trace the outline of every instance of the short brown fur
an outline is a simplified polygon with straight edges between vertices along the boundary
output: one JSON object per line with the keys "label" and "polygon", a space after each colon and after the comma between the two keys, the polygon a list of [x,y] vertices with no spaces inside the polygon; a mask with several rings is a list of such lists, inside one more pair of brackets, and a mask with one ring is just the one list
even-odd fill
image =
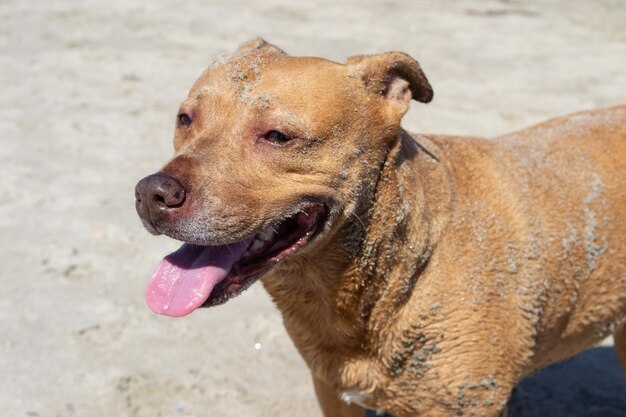
{"label": "short brown fur", "polygon": [[[408,134],[399,125],[411,98],[428,102],[433,92],[417,62],[400,53],[353,57],[344,65],[316,58],[289,57],[278,48],[255,39],[208,69],[197,81],[181,109],[193,116],[194,125],[176,130],[176,154],[163,170],[178,177],[194,198],[186,218],[172,221],[166,233],[177,238],[214,244],[237,241],[273,223],[305,196],[315,196],[330,205],[329,223],[318,241],[275,266],[262,280],[281,312],[288,332],[312,373],[325,417],[359,416],[362,408],[339,401],[340,395],[397,416],[496,416],[503,411],[513,387],[521,379],[552,362],[565,359],[603,339],[616,329],[616,345],[622,364],[626,366],[626,333],[622,326],[626,308],[626,106],[572,114],[494,139]],[[282,129],[298,139],[282,149],[253,139],[268,129]]]}

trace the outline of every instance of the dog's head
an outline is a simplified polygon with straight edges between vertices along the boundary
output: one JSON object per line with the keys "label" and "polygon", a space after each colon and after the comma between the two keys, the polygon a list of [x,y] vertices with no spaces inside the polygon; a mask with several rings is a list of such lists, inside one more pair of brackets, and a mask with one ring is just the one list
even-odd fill
{"label": "dog's head", "polygon": [[147,292],[148,303],[155,312],[176,316],[185,315],[202,305],[218,304],[241,292],[275,264],[313,248],[332,236],[371,196],[382,165],[391,146],[398,139],[400,119],[407,110],[411,98],[424,102],[432,100],[432,90],[417,62],[403,53],[391,52],[378,55],[351,57],[345,65],[317,58],[290,57],[273,45],[257,38],[243,45],[231,56],[219,60],[206,70],[196,82],[178,111],[174,140],[175,155],[160,172],[142,179],[136,187],[136,208],[145,226],[153,234],[163,234],[185,242],[181,249],[165,258],[153,276]]}

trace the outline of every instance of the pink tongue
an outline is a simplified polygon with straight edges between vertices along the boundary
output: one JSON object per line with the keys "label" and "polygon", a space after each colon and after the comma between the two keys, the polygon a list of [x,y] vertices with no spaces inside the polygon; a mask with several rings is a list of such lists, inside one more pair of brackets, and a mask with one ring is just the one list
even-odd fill
{"label": "pink tongue", "polygon": [[176,317],[187,315],[199,307],[208,299],[213,288],[227,276],[233,264],[240,259],[252,240],[248,239],[231,245],[217,246],[200,246],[184,244],[175,252],[165,257],[159,264],[148,285],[146,292],[146,300],[150,308],[156,313]]}

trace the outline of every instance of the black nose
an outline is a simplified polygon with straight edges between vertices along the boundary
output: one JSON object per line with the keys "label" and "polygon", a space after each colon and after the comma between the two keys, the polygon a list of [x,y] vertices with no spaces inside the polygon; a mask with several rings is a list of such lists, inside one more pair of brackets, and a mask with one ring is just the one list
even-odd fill
{"label": "black nose", "polygon": [[139,181],[135,188],[136,206],[137,212],[144,222],[144,224],[154,227],[159,219],[165,214],[170,211],[181,206],[185,200],[186,191],[180,182],[175,178],[163,173],[158,173],[146,177]]}

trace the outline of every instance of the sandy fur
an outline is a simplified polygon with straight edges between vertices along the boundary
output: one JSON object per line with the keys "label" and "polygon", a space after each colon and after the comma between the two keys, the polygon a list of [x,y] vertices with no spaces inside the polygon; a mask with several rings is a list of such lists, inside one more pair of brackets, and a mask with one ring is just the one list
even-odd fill
{"label": "sandy fur", "polygon": [[[433,92],[417,61],[398,52],[349,58],[344,66],[323,59],[290,57],[276,47],[258,39],[244,44],[237,52],[216,62],[198,80],[180,109],[194,118],[193,125],[176,129],[176,155],[162,170],[179,178],[189,191],[186,203],[161,229],[170,236],[193,242],[220,244],[240,240],[293,212],[294,208],[311,198],[325,203],[329,209],[328,221],[320,239],[302,252],[287,258],[262,280],[283,315],[285,326],[316,380],[317,391],[327,416],[335,415],[344,405],[329,406],[327,398],[353,392],[363,405],[402,416],[476,415],[495,416],[503,411],[513,387],[521,378],[554,361],[568,357],[608,336],[624,318],[626,307],[626,246],[622,238],[626,229],[626,106],[564,116],[497,139],[407,134],[399,125],[411,98],[428,103]],[[279,148],[262,140],[264,132],[275,129],[286,132],[296,139]]]}

